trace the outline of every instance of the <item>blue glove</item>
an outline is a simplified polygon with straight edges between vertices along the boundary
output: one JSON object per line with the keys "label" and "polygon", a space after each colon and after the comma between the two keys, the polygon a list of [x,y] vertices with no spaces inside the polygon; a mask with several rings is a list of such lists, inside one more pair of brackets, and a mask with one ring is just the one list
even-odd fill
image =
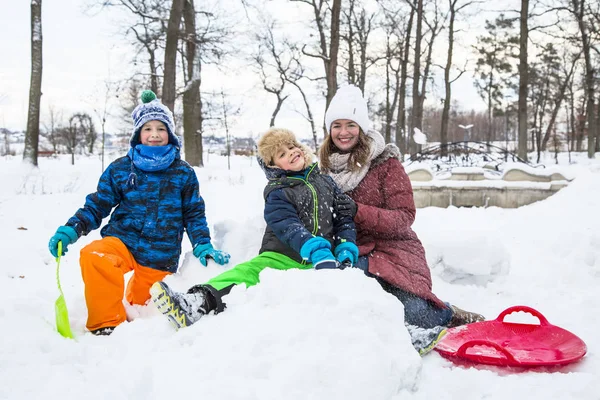
{"label": "blue glove", "polygon": [[331,243],[322,237],[313,237],[304,243],[300,251],[300,254],[303,259],[313,264],[314,269],[333,269],[338,268],[338,264],[335,259],[331,251]]}
{"label": "blue glove", "polygon": [[78,235],[74,228],[67,226],[60,226],[52,237],[49,241],[48,246],[50,252],[54,258],[58,258],[58,243],[62,241],[62,254],[60,255],[65,255],[67,253],[68,249],[67,250],[68,245],[75,243],[78,239]]}
{"label": "blue glove", "polygon": [[230,258],[229,254],[223,251],[217,250],[213,248],[212,244],[208,243],[206,244],[200,244],[195,247],[193,251],[194,256],[198,258],[203,266],[207,267],[207,258],[211,258],[220,265],[228,264]]}
{"label": "blue glove", "polygon": [[357,263],[359,253],[359,249],[354,243],[346,241],[340,244],[336,247],[334,251],[336,258],[339,263],[344,263],[348,264],[348,263],[352,266]]}

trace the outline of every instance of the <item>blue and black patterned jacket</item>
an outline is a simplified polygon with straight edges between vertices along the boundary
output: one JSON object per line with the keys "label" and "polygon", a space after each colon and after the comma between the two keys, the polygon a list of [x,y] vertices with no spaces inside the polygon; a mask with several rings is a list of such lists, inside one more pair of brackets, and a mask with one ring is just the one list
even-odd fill
{"label": "blue and black patterned jacket", "polygon": [[[177,157],[170,166],[163,170],[155,172],[145,172],[135,167],[128,155],[118,159],[109,165],[100,178],[96,192],[87,196],[85,203],[66,224],[74,228],[79,236],[87,234],[101,225],[102,220],[112,212],[109,223],[100,230],[103,237],[108,236],[117,237],[125,244],[139,264],[159,270],[173,272],[177,270],[181,249],[182,236],[185,230],[193,246],[210,243],[210,235],[205,216],[205,204],[199,193],[199,184],[193,168],[186,162]],[[129,177],[136,177],[134,181]]]}
{"label": "blue and black patterned jacket", "polygon": [[303,262],[300,252],[302,245],[313,236],[322,236],[332,244],[332,253],[336,245],[344,241],[356,242],[356,233],[354,221],[351,217],[345,217],[337,212],[336,197],[343,194],[330,176],[321,174],[316,163],[299,172],[291,172],[276,168],[266,167],[259,158],[259,162],[269,180],[264,190],[265,205],[264,214],[267,225],[260,252],[271,251],[283,254],[298,262]]}

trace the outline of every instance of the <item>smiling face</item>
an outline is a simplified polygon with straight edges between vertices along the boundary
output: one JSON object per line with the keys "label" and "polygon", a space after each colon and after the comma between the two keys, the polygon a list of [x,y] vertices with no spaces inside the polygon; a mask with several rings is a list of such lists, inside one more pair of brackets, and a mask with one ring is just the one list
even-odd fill
{"label": "smiling face", "polygon": [[360,128],[358,124],[352,120],[340,119],[333,122],[330,130],[331,134],[331,138],[334,144],[340,152],[350,152],[355,147],[358,142]]}
{"label": "smiling face", "polygon": [[291,144],[289,145],[283,145],[279,147],[275,153],[274,157],[273,162],[278,168],[289,171],[293,171],[297,172],[303,170],[305,167],[305,160],[303,151],[299,148]]}
{"label": "smiling face", "polygon": [[140,140],[141,144],[149,146],[163,146],[167,145],[169,140],[167,128],[163,122],[156,120],[152,120],[145,123],[142,127],[140,131]]}

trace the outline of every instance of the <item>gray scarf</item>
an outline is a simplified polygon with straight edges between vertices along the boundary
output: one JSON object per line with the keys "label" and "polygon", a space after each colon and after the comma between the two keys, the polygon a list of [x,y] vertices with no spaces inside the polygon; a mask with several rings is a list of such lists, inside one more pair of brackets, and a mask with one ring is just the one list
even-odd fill
{"label": "gray scarf", "polygon": [[358,185],[366,175],[370,167],[372,161],[383,152],[385,145],[385,141],[382,135],[378,132],[374,130],[369,130],[367,134],[370,150],[368,159],[364,165],[359,165],[360,169],[354,172],[350,170],[348,163],[351,153],[332,153],[329,158],[332,170],[328,173],[344,193],[352,190],[358,186]]}

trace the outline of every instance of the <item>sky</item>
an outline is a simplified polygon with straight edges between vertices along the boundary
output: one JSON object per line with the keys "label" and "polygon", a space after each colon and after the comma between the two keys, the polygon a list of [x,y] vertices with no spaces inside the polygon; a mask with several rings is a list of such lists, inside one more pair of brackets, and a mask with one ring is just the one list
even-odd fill
{"label": "sky", "polygon": [[[119,63],[127,49],[122,45],[123,41],[117,34],[108,12],[92,16],[85,14],[87,0],[61,0],[42,4],[43,55],[42,102],[42,121],[47,114],[50,106],[74,112],[82,108],[92,114],[94,108],[98,106],[96,93],[100,92],[103,82],[118,70]],[[0,69],[0,124],[14,130],[25,129],[27,117],[30,69],[30,1],[20,1],[5,9],[0,16],[0,51],[4,60]]]}
{"label": "sky", "polygon": [[[97,8],[90,11],[89,5],[93,0],[61,0],[42,3],[44,63],[43,67],[41,115],[42,126],[48,123],[50,107],[62,112],[65,119],[74,112],[84,111],[96,117],[104,102],[104,82],[125,78],[130,70],[129,62],[131,51],[121,32],[120,23],[124,17],[114,9],[97,12]],[[26,127],[30,72],[30,2],[19,1],[0,12],[0,52],[4,60],[0,66],[0,127],[23,131]],[[255,74],[247,67],[237,65],[224,72],[206,68],[208,73],[204,80],[204,91],[219,91],[222,87],[231,97],[234,108],[240,108],[240,115],[232,118],[231,125],[234,135],[241,137],[251,136],[263,131],[268,125],[274,105],[274,98],[267,96],[260,86]],[[483,109],[484,105],[472,85],[472,74],[466,73],[452,86],[456,97],[465,108]],[[277,120],[278,125],[293,128],[301,137],[310,138],[310,126],[295,110],[304,107],[299,103],[286,105]],[[296,11],[291,12],[289,3],[269,2],[270,10],[281,18],[286,19],[298,15]],[[324,113],[322,101],[315,101],[314,108],[316,120],[321,122]],[[115,119],[109,119],[108,130],[116,131],[122,127]],[[287,22],[291,31],[305,29],[291,22]],[[439,104],[432,94],[428,101]],[[299,6],[303,13],[311,10],[307,7]],[[457,49],[457,58],[461,59],[461,52]],[[466,40],[472,39],[473,35],[465,35]],[[435,95],[441,95],[441,85]],[[315,92],[312,98],[320,98]]]}
{"label": "sky", "polygon": [[[527,305],[541,312],[550,323],[571,331],[587,344],[587,354],[580,362],[562,367],[531,370],[455,364],[434,351],[421,359],[412,347],[404,325],[402,304],[357,270],[331,271],[263,271],[260,284],[250,288],[236,287],[226,299],[228,310],[218,315],[208,315],[193,326],[176,332],[154,306],[127,306],[128,320],[109,337],[95,337],[85,330],[86,310],[78,257],[81,247],[100,237],[98,229],[78,240],[61,260],[60,276],[75,340],[62,338],[54,329],[54,303],[59,294],[56,285],[56,263],[46,247],[50,237],[83,203],[86,195],[94,189],[102,168],[97,157],[78,157],[73,167],[68,156],[40,159],[39,169],[26,166],[19,156],[0,158],[0,252],[3,256],[0,283],[2,290],[0,358],[0,400],[64,399],[158,400],[168,398],[254,399],[379,400],[433,399],[492,400],[543,398],[597,400],[600,375],[600,346],[598,342],[600,303],[597,293],[600,282],[600,217],[596,207],[600,192],[600,160],[587,160],[584,154],[574,154],[572,165],[562,153],[558,167],[550,156],[544,159],[548,172],[559,172],[574,180],[565,188],[543,201],[516,209],[484,208],[418,208],[413,228],[424,245],[432,275],[434,292],[443,300],[493,319],[509,306]],[[214,246],[232,253],[230,265],[222,267],[211,262],[204,268],[192,254],[189,241],[185,236],[179,272],[165,281],[180,292],[256,255],[264,229],[262,192],[267,179],[251,157],[233,157],[230,171],[225,158],[211,155],[202,169],[196,168]],[[505,321],[538,324],[537,319],[525,312],[508,315]]]}

